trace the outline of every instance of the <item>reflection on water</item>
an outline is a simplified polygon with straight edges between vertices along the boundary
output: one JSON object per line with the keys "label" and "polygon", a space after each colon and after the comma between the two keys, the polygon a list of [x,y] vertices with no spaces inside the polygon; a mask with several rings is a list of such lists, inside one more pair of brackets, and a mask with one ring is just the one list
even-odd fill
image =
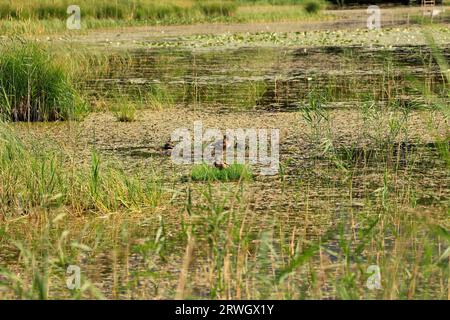
{"label": "reflection on water", "polygon": [[[437,94],[446,95],[443,78],[436,63],[431,56],[429,49],[420,46],[410,47],[403,46],[386,50],[362,47],[289,48],[249,48],[203,51],[172,50],[162,49],[136,50],[126,53],[125,59],[110,58],[109,72],[96,79],[89,80],[82,86],[93,96],[110,98],[118,93],[136,98],[145,95],[155,86],[164,88],[173,98],[175,103],[192,107],[201,104],[203,108],[211,107],[217,110],[237,109],[288,110],[297,108],[314,93],[332,106],[348,106],[363,99],[369,99],[413,107],[422,104],[421,89]],[[450,50],[443,50],[444,58],[449,59]]]}

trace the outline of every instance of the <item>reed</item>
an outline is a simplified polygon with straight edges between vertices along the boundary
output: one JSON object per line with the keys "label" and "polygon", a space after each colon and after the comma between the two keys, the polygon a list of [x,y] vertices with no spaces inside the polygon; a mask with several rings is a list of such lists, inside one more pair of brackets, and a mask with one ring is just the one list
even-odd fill
{"label": "reed", "polygon": [[56,57],[35,43],[29,42],[22,43],[14,42],[1,48],[0,61],[0,114],[4,120],[19,121],[45,121],[64,120],[70,118],[82,103],[74,88],[72,81],[67,71]]}

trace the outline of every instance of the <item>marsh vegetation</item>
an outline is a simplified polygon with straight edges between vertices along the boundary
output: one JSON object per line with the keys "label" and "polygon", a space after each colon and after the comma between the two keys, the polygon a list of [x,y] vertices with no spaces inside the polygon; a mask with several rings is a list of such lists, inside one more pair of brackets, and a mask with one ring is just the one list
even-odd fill
{"label": "marsh vegetation", "polygon": [[[144,0],[119,0],[112,2],[107,0],[95,1],[81,0],[76,3],[80,8],[83,29],[109,28],[129,26],[160,25],[173,25],[212,22],[244,22],[317,20],[321,11],[328,3],[322,0],[310,0],[286,1],[278,3],[226,0],[168,0],[164,1]],[[67,11],[68,6],[74,4],[66,0],[52,0],[34,1],[20,0],[14,1],[0,0],[0,18],[2,22],[0,30],[4,34],[20,34],[33,35],[65,32],[65,25],[60,22],[65,22],[69,15]]]}
{"label": "marsh vegetation", "polygon": [[[69,43],[8,39],[1,44],[0,74],[0,298],[33,299],[81,298],[160,299],[450,299],[450,242],[449,59],[449,28],[445,21],[441,24],[369,31],[346,31],[348,37],[371,42],[370,46],[347,42],[343,31],[316,30],[303,33],[273,32],[210,34],[147,38],[140,43],[115,47],[86,35],[73,46]],[[164,146],[176,128],[191,128],[200,119],[207,128],[267,128],[280,130],[280,166],[277,176],[258,175],[258,165],[248,164],[217,168],[204,164],[175,165]],[[27,12],[17,1],[1,8],[0,13],[15,23],[33,14],[32,20],[58,18],[58,7]],[[249,1],[239,1],[219,7],[212,1],[208,6],[192,1],[187,8],[203,15],[235,18]],[[106,3],[90,7],[93,21],[107,13],[138,20],[138,6],[106,7]],[[82,287],[70,291],[66,285],[68,266],[80,266]],[[381,286],[375,290],[368,287],[371,265],[380,268]]]}

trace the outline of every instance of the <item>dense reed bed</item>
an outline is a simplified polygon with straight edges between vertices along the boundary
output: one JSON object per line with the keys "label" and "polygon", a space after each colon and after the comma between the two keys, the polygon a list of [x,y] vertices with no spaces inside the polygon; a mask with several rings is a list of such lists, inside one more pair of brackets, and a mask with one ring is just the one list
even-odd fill
{"label": "dense reed bed", "polygon": [[[320,9],[325,8],[326,2],[317,0],[303,1],[297,2],[290,5],[255,3],[244,3],[232,0],[172,0],[168,1],[142,0],[99,1],[95,2],[83,0],[76,4],[80,7],[81,27],[84,30],[130,26],[157,25],[171,25],[214,22],[240,22],[273,21],[282,19],[286,21],[311,20],[318,19]],[[29,36],[31,35],[74,32],[66,29],[66,21],[73,12],[67,12],[68,6],[74,4],[65,0],[52,1],[48,0],[36,2],[1,0],[0,5],[0,18],[2,22],[0,29],[0,34],[15,35],[20,34]]]}

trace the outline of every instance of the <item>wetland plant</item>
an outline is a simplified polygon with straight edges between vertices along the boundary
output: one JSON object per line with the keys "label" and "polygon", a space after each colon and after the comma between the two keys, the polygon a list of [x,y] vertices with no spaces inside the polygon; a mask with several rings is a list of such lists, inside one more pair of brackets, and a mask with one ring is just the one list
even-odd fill
{"label": "wetland plant", "polygon": [[317,14],[321,11],[323,7],[323,3],[317,0],[308,0],[303,3],[304,10],[309,14]]}
{"label": "wetland plant", "polygon": [[148,92],[144,93],[142,99],[145,104],[152,109],[157,110],[163,110],[172,107],[174,103],[174,99],[166,86],[158,84],[149,87]]}
{"label": "wetland plant", "polygon": [[136,120],[135,114],[136,112],[136,108],[134,104],[132,103],[123,102],[119,102],[119,103],[115,105],[114,110],[113,108],[114,115],[118,121],[123,122],[132,122]]}
{"label": "wetland plant", "polygon": [[210,17],[227,16],[232,16],[237,10],[237,3],[230,1],[224,1],[209,0],[205,1],[199,1],[193,6],[205,15]]}
{"label": "wetland plant", "polygon": [[6,121],[51,121],[68,119],[83,104],[76,92],[70,78],[63,65],[51,54],[41,47],[34,43],[15,43],[6,46],[1,50],[0,57],[0,116]]}
{"label": "wetland plant", "polygon": [[67,166],[67,159],[63,152],[50,150],[46,146],[37,143],[30,147],[26,147],[20,139],[15,136],[14,132],[2,124],[0,130],[0,184],[0,215],[5,217],[25,214],[50,208],[54,209],[64,206],[70,207],[73,212],[85,212],[91,210],[107,211],[125,207],[133,210],[142,207],[152,207],[159,201],[160,191],[158,184],[151,180],[127,175],[119,168],[104,165],[97,152],[93,152],[90,168]]}
{"label": "wetland plant", "polygon": [[191,172],[191,177],[193,181],[225,181],[223,182],[243,180],[244,181],[251,180],[253,176],[251,169],[247,166],[242,164],[232,164],[229,166],[222,169],[210,166],[206,164],[202,164],[200,165],[194,166]]}
{"label": "wetland plant", "polygon": [[[218,1],[214,0],[202,1],[186,1],[182,4],[178,1],[134,0],[131,4],[128,0],[104,1],[99,1],[95,3],[87,0],[80,0],[76,3],[82,8],[82,15],[90,19],[107,20],[111,19],[120,20],[134,20],[174,22],[179,22],[185,20],[192,20],[199,18],[199,14],[206,18],[223,16],[226,17],[233,15],[237,9],[237,4],[232,1]],[[64,0],[44,0],[31,4],[27,1],[22,0],[18,0],[13,2],[0,4],[0,19],[29,20],[66,19],[68,2]]]}
{"label": "wetland plant", "polygon": [[321,92],[310,92],[308,99],[308,104],[300,108],[301,115],[308,127],[310,132],[306,134],[308,139],[310,143],[317,143],[325,139],[330,137],[330,118],[329,113],[324,104],[325,98]]}
{"label": "wetland plant", "polygon": [[[10,238],[4,238],[17,252],[17,256],[18,264],[23,271],[23,274],[19,274],[4,267],[0,266],[0,291],[11,291],[16,299],[23,299],[32,300],[39,299],[44,300],[50,298],[52,289],[62,283],[66,284],[67,278],[66,270],[69,265],[74,264],[80,264],[76,256],[91,251],[91,248],[74,241],[74,242],[67,241],[69,237],[69,231],[64,228],[64,221],[66,217],[65,213],[55,215],[47,212],[40,212],[42,221],[38,223],[40,232],[34,234],[34,239],[30,241],[25,240],[21,241]],[[97,299],[105,299],[102,293],[83,275],[80,278],[80,287],[73,290],[66,290],[67,298],[80,299],[84,296],[87,295]],[[81,239],[76,239],[81,242]]]}

